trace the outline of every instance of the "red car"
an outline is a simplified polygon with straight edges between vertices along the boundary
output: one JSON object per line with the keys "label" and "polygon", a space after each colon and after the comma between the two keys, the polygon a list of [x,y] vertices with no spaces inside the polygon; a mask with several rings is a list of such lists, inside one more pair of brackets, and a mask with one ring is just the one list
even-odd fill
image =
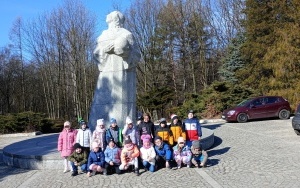
{"label": "red car", "polygon": [[224,119],[229,122],[232,121],[242,122],[246,122],[251,119],[257,119],[274,117],[278,117],[281,119],[289,119],[291,110],[289,102],[287,100],[280,96],[259,96],[261,97],[251,98],[246,100],[240,103],[235,107],[225,110],[222,115],[222,119]]}

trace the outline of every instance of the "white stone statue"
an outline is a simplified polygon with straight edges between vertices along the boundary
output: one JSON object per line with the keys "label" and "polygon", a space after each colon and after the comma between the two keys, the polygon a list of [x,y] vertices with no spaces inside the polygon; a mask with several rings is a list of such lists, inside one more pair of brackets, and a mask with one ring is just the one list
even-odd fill
{"label": "white stone statue", "polygon": [[107,123],[110,118],[116,118],[119,126],[123,126],[127,116],[136,117],[136,65],[140,59],[140,54],[137,50],[132,33],[122,27],[123,26],[125,19],[122,13],[118,11],[114,11],[107,15],[106,21],[108,25],[108,29],[103,31],[97,40],[97,45],[94,51],[94,56],[98,63],[98,67],[100,72],[90,113],[89,120],[89,125],[92,129],[96,124],[96,120],[103,117]]}

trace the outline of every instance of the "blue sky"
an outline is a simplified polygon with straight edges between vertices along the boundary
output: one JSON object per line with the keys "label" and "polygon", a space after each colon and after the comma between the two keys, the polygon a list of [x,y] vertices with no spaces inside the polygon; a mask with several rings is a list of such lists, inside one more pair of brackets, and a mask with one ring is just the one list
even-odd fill
{"label": "blue sky", "polygon": [[[59,6],[63,4],[64,0],[0,0],[0,48],[5,46],[5,45],[9,44],[9,33],[11,29],[13,22],[19,17],[21,17],[23,21],[33,18],[35,18],[39,15],[44,13],[48,11],[48,12]],[[101,31],[107,27],[105,20],[108,13],[115,10],[114,7],[118,6],[121,11],[122,11],[129,7],[131,0],[80,0],[85,5],[87,9],[94,13],[97,17],[98,24],[97,29],[99,32],[99,36]]]}

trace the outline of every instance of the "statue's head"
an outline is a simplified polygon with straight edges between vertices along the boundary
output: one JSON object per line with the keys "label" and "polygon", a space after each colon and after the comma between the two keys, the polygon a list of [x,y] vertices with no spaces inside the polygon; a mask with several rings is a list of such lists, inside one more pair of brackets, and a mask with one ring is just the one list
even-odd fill
{"label": "statue's head", "polygon": [[123,27],[123,26],[125,19],[124,15],[120,12],[118,11],[115,11],[111,12],[111,13],[107,15],[106,22],[110,25],[112,22],[115,26],[116,27]]}

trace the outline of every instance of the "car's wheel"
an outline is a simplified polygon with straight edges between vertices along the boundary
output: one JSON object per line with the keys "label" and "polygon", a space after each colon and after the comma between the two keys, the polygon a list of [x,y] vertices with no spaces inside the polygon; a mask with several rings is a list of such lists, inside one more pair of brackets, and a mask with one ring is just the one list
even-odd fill
{"label": "car's wheel", "polygon": [[281,119],[288,119],[290,116],[290,111],[286,110],[287,109],[283,109],[279,112],[278,117]]}
{"label": "car's wheel", "polygon": [[294,132],[298,135],[300,135],[300,130],[294,129]]}
{"label": "car's wheel", "polygon": [[243,123],[248,121],[248,117],[246,113],[240,113],[239,115],[238,113],[237,120],[239,123]]}

